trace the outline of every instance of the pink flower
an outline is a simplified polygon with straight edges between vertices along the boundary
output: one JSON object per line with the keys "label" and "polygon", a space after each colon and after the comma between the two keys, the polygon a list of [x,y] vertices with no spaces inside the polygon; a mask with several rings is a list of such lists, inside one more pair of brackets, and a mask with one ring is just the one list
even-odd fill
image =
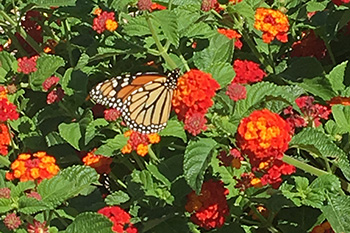
{"label": "pink flower", "polygon": [[56,86],[58,83],[60,79],[61,78],[54,76],[52,76],[48,78],[43,82],[42,86],[44,91],[47,91],[54,86]]}
{"label": "pink flower", "polygon": [[37,70],[36,65],[36,63],[38,56],[33,56],[29,58],[25,57],[19,58],[17,59],[18,63],[18,67],[17,71],[20,72],[25,73],[23,74],[28,74]]}
{"label": "pink flower", "polygon": [[228,87],[227,92],[226,90],[226,95],[228,95],[232,100],[237,101],[243,99],[247,98],[246,97],[247,90],[246,90],[245,86],[232,82]]}

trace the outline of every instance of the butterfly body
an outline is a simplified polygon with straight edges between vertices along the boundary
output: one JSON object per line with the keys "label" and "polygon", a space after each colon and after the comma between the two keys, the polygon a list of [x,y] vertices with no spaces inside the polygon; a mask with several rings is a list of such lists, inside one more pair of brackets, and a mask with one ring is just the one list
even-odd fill
{"label": "butterfly body", "polygon": [[179,74],[177,69],[165,75],[161,75],[157,73],[153,73],[137,74],[133,76],[128,75],[116,77],[98,84],[91,90],[90,94],[91,98],[99,104],[114,108],[121,112],[122,116],[128,127],[134,130],[145,134],[158,132],[165,128],[168,119],[170,115],[173,92],[177,85],[177,81]]}

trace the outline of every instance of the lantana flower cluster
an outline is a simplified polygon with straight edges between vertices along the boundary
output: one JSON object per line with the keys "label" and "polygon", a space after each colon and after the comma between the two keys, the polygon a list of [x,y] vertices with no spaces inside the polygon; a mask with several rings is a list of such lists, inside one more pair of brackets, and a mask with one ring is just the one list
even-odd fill
{"label": "lantana flower cluster", "polygon": [[16,160],[12,162],[11,167],[12,171],[6,173],[6,178],[9,180],[19,179],[19,181],[24,182],[30,180],[37,181],[35,182],[39,183],[44,179],[49,179],[56,175],[60,170],[56,163],[56,159],[52,156],[48,155],[44,152],[40,151],[33,154],[33,155],[25,153],[20,154]]}
{"label": "lantana flower cluster", "polygon": [[16,70],[20,73],[28,74],[33,72],[37,71],[36,65],[38,64],[36,62],[38,58],[38,55],[36,55],[29,58],[27,57],[22,57],[17,59],[18,65],[18,69]]}
{"label": "lantana flower cluster", "polygon": [[274,188],[278,187],[282,180],[280,175],[288,175],[295,172],[295,167],[285,163],[282,160],[284,153],[288,148],[288,144],[291,139],[291,129],[287,122],[277,114],[265,109],[261,110],[257,110],[253,112],[247,117],[242,120],[238,128],[237,135],[237,142],[242,152],[248,156],[253,172],[258,172],[263,173],[261,180],[262,185],[271,184]]}
{"label": "lantana flower cluster", "polygon": [[225,221],[225,217],[229,215],[229,209],[227,204],[226,195],[228,195],[228,190],[222,185],[224,184],[220,181],[209,180],[203,183],[201,191],[199,195],[198,195],[193,191],[187,195],[187,203],[185,207],[186,211],[191,212],[191,221],[203,228],[207,230],[214,228],[218,228],[222,226]]}
{"label": "lantana flower cluster", "polygon": [[174,96],[172,100],[172,104],[175,111],[179,119],[185,122],[185,129],[193,135],[199,134],[201,130],[206,130],[205,122],[206,123],[205,115],[210,107],[214,104],[212,99],[215,95],[220,86],[216,80],[212,78],[211,74],[195,69],[191,69],[178,79],[177,88],[174,92]]}
{"label": "lantana flower cluster", "polygon": [[289,22],[287,16],[281,12],[277,10],[270,9],[264,8],[258,8],[256,11],[255,18],[255,22],[254,27],[258,30],[262,31],[263,33],[262,38],[265,43],[270,43],[273,41],[272,40],[276,39],[284,43],[288,41],[288,37],[287,33],[289,29]]}
{"label": "lantana flower cluster", "polygon": [[47,104],[52,104],[56,102],[60,102],[63,98],[64,97],[64,93],[63,89],[59,86],[56,85],[60,82],[60,78],[55,76],[52,76],[48,78],[43,82],[42,87],[44,91],[50,91],[47,96],[47,101],[46,99]]}
{"label": "lantana flower cluster", "polygon": [[236,30],[232,29],[218,28],[218,32],[221,34],[225,35],[226,37],[230,39],[234,39],[235,41],[234,45],[237,49],[241,49],[243,45],[243,44],[240,40],[241,36],[242,37]]}
{"label": "lantana flower cluster", "polygon": [[112,171],[111,170],[110,166],[113,161],[113,159],[112,158],[101,155],[96,155],[95,152],[98,149],[96,148],[95,148],[86,155],[82,160],[86,166],[89,166],[93,168],[100,174],[108,174]]}
{"label": "lantana flower cluster", "polygon": [[92,28],[99,34],[100,34],[107,30],[112,32],[116,30],[118,26],[118,24],[115,19],[115,14],[116,13],[112,12],[103,11],[99,8],[94,11],[95,16],[96,15],[98,16],[94,18]]}
{"label": "lantana flower cluster", "polygon": [[98,213],[103,215],[110,219],[113,223],[112,229],[114,232],[123,233],[137,233],[138,229],[130,222],[131,217],[130,214],[118,206],[109,206],[103,208],[98,211]]}
{"label": "lantana flower cluster", "polygon": [[148,145],[150,144],[154,144],[159,143],[160,139],[160,137],[157,133],[147,134],[143,134],[136,131],[130,130],[124,133],[124,137],[129,137],[127,144],[122,148],[121,152],[124,154],[130,153],[135,150],[137,154],[143,157],[144,156],[148,154]]}

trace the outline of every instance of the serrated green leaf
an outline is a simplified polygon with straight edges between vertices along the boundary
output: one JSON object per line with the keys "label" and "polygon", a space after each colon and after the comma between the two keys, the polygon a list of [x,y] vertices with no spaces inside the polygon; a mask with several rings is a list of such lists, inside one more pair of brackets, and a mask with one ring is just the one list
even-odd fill
{"label": "serrated green leaf", "polygon": [[0,198],[0,213],[5,213],[13,209],[14,208],[11,204],[11,200],[7,198]]}
{"label": "serrated green leaf", "polygon": [[332,71],[326,76],[330,83],[334,91],[341,91],[345,89],[345,85],[343,83],[344,79],[345,71],[347,67],[348,61],[346,61],[341,63],[332,69]]}
{"label": "serrated green leaf", "polygon": [[[123,16],[127,22],[124,26],[123,24],[123,33],[124,33],[130,36],[142,36],[151,35],[151,31],[149,29],[146,19],[144,15],[135,17],[131,17],[127,15],[123,14]],[[155,30],[157,30],[157,35],[159,32],[158,28],[159,26],[158,22],[151,19],[151,21]]]}
{"label": "serrated green leaf", "polygon": [[220,85],[221,88],[223,88],[229,84],[233,79],[235,76],[235,72],[231,64],[229,63],[220,62],[218,63],[212,64],[212,65],[208,67],[203,71],[210,73],[215,80],[217,80]]}
{"label": "serrated green leaf", "polygon": [[74,68],[75,70],[80,69],[86,68],[84,67],[88,64],[89,60],[89,55],[88,55],[85,53],[81,54],[81,55],[78,61],[76,66]]}
{"label": "serrated green leaf", "polygon": [[169,136],[176,137],[181,139],[185,142],[187,141],[187,137],[182,124],[177,120],[170,120],[167,122],[167,126],[161,131],[159,133],[160,136]]}
{"label": "serrated green leaf", "polygon": [[336,96],[336,94],[332,89],[330,84],[328,80],[323,77],[315,77],[317,78],[309,79],[304,79],[302,83],[294,83],[297,85],[304,89],[304,90],[313,94],[313,95],[321,97],[324,100],[329,100],[334,96]]}
{"label": "serrated green leaf", "polygon": [[160,172],[157,167],[158,166],[156,166],[152,164],[147,164],[146,166],[147,170],[151,173],[153,177],[162,182],[162,183],[168,187],[172,186],[171,185],[171,182],[161,173]]}
{"label": "serrated green leaf", "polygon": [[204,177],[204,173],[208,166],[209,162],[211,158],[212,150],[217,144],[215,140],[208,138],[201,138],[196,141],[190,141],[185,151],[184,160],[184,175],[185,179],[191,188],[198,193],[201,189],[202,184]]}
{"label": "serrated green leaf", "polygon": [[327,195],[327,199],[328,203],[326,206],[321,207],[321,209],[323,213],[331,225],[333,230],[337,233],[346,232],[350,232],[350,197],[348,196],[343,196]]}
{"label": "serrated green leaf", "polygon": [[110,206],[117,205],[119,205],[128,201],[130,198],[127,193],[126,193],[122,191],[116,191],[118,192],[114,192],[106,197],[105,200],[106,204]]}
{"label": "serrated green leaf", "polygon": [[58,132],[54,131],[51,132],[45,136],[45,140],[47,144],[48,147],[51,147],[57,145],[64,144],[66,141],[62,138]]}
{"label": "serrated green leaf", "polygon": [[64,60],[60,57],[51,55],[41,55],[37,60],[37,71],[34,72],[30,74],[30,79],[29,77],[31,88],[36,91],[42,90],[42,84],[48,77],[52,76],[57,69],[65,64]]}
{"label": "serrated green leaf", "polygon": [[60,136],[76,149],[79,150],[80,150],[79,144],[79,140],[80,140],[82,136],[81,134],[80,127],[79,123],[75,122],[67,124],[68,123],[61,123],[58,127]]}
{"label": "serrated green leaf", "polygon": [[31,215],[38,212],[48,209],[49,209],[47,205],[43,202],[34,198],[29,198],[25,196],[22,196],[18,201],[18,211],[24,214],[28,214]]}
{"label": "serrated green leaf", "polygon": [[127,140],[129,140],[123,135],[116,135],[114,138],[106,140],[105,144],[104,144],[98,148],[95,152],[95,154],[107,156],[112,156],[116,153],[114,152],[121,149],[127,144]]}
{"label": "serrated green leaf", "polygon": [[203,50],[198,52],[195,52],[194,57],[194,62],[197,68],[203,70],[204,70],[209,66],[216,63],[221,62],[225,63],[226,62],[231,62],[233,54],[234,40],[230,40],[225,36],[221,34],[217,34],[211,38],[210,41],[209,46]]}
{"label": "serrated green leaf", "polygon": [[[1,67],[5,75],[3,76],[4,78],[6,74],[12,70],[12,66],[13,64],[16,60],[14,56],[8,52],[6,51],[1,51],[0,54],[0,61]],[[1,79],[1,75],[0,77]]]}
{"label": "serrated green leaf", "polygon": [[112,228],[113,224],[108,218],[101,214],[95,213],[85,212],[87,213],[82,213],[78,215],[72,223],[67,227],[65,232],[68,233],[78,233],[76,232],[85,233],[91,232],[98,233],[113,233]]}
{"label": "serrated green leaf", "polygon": [[179,42],[179,36],[178,31],[177,18],[176,14],[172,11],[168,10],[163,10],[161,11],[157,11],[152,14],[152,18],[154,17],[155,20],[157,20],[164,34],[169,41],[171,43],[176,47],[178,46]]}
{"label": "serrated green leaf", "polygon": [[12,198],[16,198],[19,197],[19,196],[24,194],[24,191],[35,188],[35,185],[33,181],[29,181],[25,182],[19,182],[18,185],[11,189],[11,196]]}
{"label": "serrated green leaf", "polygon": [[345,131],[346,132],[350,132],[350,106],[337,105],[333,105],[335,106],[332,106],[332,114],[338,127]]}
{"label": "serrated green leaf", "polygon": [[97,134],[100,128],[102,128],[108,125],[110,123],[103,118],[99,118],[89,123],[86,128],[85,137],[85,145],[87,145]]}

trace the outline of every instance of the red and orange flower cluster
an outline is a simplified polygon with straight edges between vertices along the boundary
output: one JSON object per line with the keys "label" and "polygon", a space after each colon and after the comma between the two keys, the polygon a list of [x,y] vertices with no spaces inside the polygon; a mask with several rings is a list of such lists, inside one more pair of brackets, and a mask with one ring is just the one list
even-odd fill
{"label": "red and orange flower cluster", "polygon": [[174,92],[174,96],[172,100],[172,104],[175,111],[179,119],[185,122],[185,129],[193,135],[199,134],[201,130],[206,130],[205,122],[206,123],[205,115],[210,107],[214,104],[212,99],[215,95],[220,86],[216,80],[212,78],[211,74],[199,70],[193,69],[186,73],[178,79],[177,88]]}
{"label": "red and orange flower cluster", "polygon": [[295,167],[282,162],[283,154],[288,148],[288,144],[291,139],[291,129],[287,122],[277,114],[265,109],[255,111],[242,120],[238,128],[237,141],[238,145],[243,153],[247,155],[252,166],[252,171],[261,173],[263,174],[260,180],[262,185],[271,184],[275,189],[279,186],[282,180],[280,175],[288,175],[295,172]]}
{"label": "red and orange flower cluster", "polygon": [[59,172],[59,168],[56,164],[55,158],[46,154],[46,152],[37,152],[32,155],[30,154],[20,154],[16,160],[11,164],[11,172],[6,173],[6,178],[9,180],[19,179],[22,183],[26,181],[31,180],[35,181],[39,183],[44,179],[48,179],[51,178]]}
{"label": "red and orange flower cluster", "polygon": [[11,140],[11,136],[8,128],[5,122],[9,120],[14,120],[18,119],[19,115],[17,111],[16,110],[16,106],[9,101],[7,97],[7,90],[4,86],[0,86],[0,155],[7,155],[8,153],[8,145],[10,145]]}
{"label": "red and orange flower cluster", "polygon": [[98,149],[96,148],[95,148],[85,156],[82,160],[86,166],[89,166],[93,168],[100,174],[108,174],[112,171],[111,170],[110,166],[113,161],[113,159],[109,157],[107,157],[100,155],[96,155],[95,152]]}
{"label": "red and orange flower cluster", "polygon": [[138,230],[130,221],[131,218],[129,213],[124,210],[118,206],[112,206],[108,207],[105,207],[99,210],[98,213],[103,215],[110,219],[113,223],[112,229],[114,232],[123,233],[136,233],[139,231]]}
{"label": "red and orange flower cluster", "polygon": [[210,180],[203,183],[201,191],[199,195],[198,195],[193,191],[187,195],[187,203],[185,207],[186,211],[191,212],[191,219],[194,223],[207,230],[214,228],[218,228],[222,226],[225,221],[225,217],[229,215],[229,209],[227,204],[226,195],[228,195],[228,190],[224,187],[221,181]]}
{"label": "red and orange flower cluster", "polygon": [[287,33],[289,29],[289,22],[287,16],[281,12],[277,10],[270,9],[264,8],[258,8],[256,11],[255,18],[255,22],[254,27],[258,30],[262,31],[264,33],[263,34],[262,38],[265,43],[271,43],[275,38],[280,41],[284,43],[288,41],[288,38]]}
{"label": "red and orange flower cluster", "polygon": [[137,154],[143,157],[144,156],[148,154],[148,145],[151,144],[159,143],[160,139],[160,137],[157,133],[147,134],[142,134],[136,131],[130,130],[124,133],[124,137],[129,137],[127,144],[122,148],[121,152],[124,154],[131,153],[133,150],[137,152]]}
{"label": "red and orange flower cluster", "polygon": [[112,32],[116,30],[118,26],[118,24],[115,20],[115,13],[113,12],[109,12],[103,11],[99,8],[94,11],[95,16],[96,15],[98,16],[93,20],[93,24],[92,28],[99,34],[100,34],[107,30]]}
{"label": "red and orange flower cluster", "polygon": [[314,229],[310,232],[312,233],[335,233],[328,221],[325,222],[313,228]]}
{"label": "red and orange flower cluster", "polygon": [[218,28],[218,32],[221,34],[225,35],[227,38],[231,39],[235,39],[235,44],[234,44],[236,48],[241,49],[243,45],[243,44],[240,40],[241,36],[242,37],[237,31],[232,29]]}

